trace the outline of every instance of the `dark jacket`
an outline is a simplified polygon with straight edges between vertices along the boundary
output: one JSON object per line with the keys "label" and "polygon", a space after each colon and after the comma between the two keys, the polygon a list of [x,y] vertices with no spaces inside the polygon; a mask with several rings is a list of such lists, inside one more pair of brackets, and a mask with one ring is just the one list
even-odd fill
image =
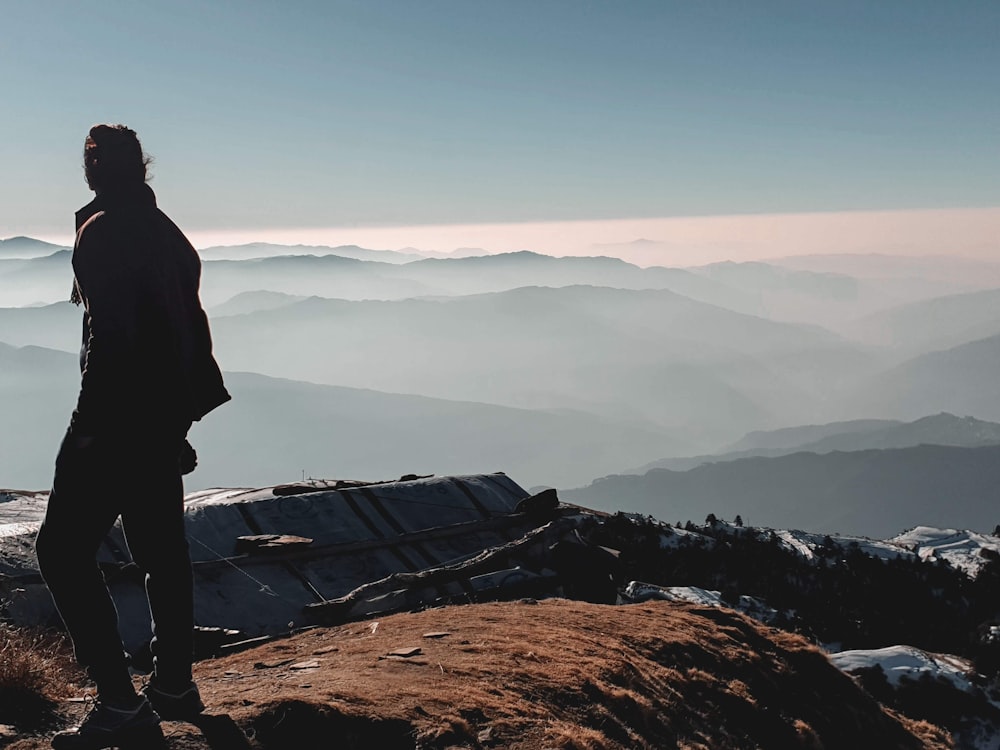
{"label": "dark jacket", "polygon": [[213,354],[209,325],[199,299],[201,261],[187,238],[156,205],[155,194],[143,183],[130,189],[103,192],[76,214],[77,233],[72,262],[75,276],[74,296],[85,304],[81,389],[72,424],[73,431],[84,436],[156,431],[164,425],[188,425],[230,399]]}

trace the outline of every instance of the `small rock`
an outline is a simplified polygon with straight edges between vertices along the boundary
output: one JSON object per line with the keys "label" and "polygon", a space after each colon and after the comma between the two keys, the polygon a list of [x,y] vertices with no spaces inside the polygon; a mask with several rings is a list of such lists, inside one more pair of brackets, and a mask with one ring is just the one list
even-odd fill
{"label": "small rock", "polygon": [[451,633],[446,631],[435,631],[433,632],[424,633],[422,637],[429,639],[437,639],[445,637],[451,635]]}
{"label": "small rock", "polygon": [[268,534],[240,536],[236,538],[235,550],[237,554],[250,554],[298,549],[306,547],[312,543],[313,539],[292,535]]}
{"label": "small rock", "polygon": [[12,739],[17,736],[17,731],[15,727],[11,725],[0,724],[0,738],[5,739]]}
{"label": "small rock", "polygon": [[422,654],[422,651],[420,647],[405,647],[403,648],[399,648],[389,652],[389,656],[396,656],[406,658]]}
{"label": "small rock", "polygon": [[282,659],[284,660],[279,660],[256,662],[254,665],[254,669],[271,669],[287,665],[293,662],[293,659]]}
{"label": "small rock", "polygon": [[317,668],[320,666],[320,662],[317,660],[308,660],[289,665],[289,669],[298,670]]}
{"label": "small rock", "polygon": [[483,730],[478,733],[477,739],[479,743],[489,743],[492,739],[492,726]]}
{"label": "small rock", "polygon": [[327,646],[314,650],[313,653],[315,655],[320,655],[329,653],[339,651],[339,647],[335,646]]}

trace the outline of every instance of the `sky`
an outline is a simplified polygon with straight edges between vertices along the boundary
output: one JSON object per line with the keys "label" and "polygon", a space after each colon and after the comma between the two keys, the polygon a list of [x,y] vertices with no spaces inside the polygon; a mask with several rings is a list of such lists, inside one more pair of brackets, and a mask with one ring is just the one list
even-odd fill
{"label": "sky", "polygon": [[1000,259],[1000,86],[1000,4],[993,0],[841,0],[837,2],[684,0],[383,0],[263,1],[0,0],[0,238],[25,235],[70,242],[72,212],[90,198],[80,167],[83,137],[94,122],[123,122],[136,130],[154,161],[151,182],[163,207],[200,245],[256,240],[442,249],[461,247],[611,254],[619,245],[688,258],[713,251],[739,259],[780,254],[779,246],[820,253],[837,226],[845,252],[891,246],[922,254],[951,252]]}

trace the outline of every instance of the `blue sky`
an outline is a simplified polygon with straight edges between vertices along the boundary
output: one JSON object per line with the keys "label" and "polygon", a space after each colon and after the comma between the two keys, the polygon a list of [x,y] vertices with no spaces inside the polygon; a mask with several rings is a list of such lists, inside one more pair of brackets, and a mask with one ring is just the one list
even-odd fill
{"label": "blue sky", "polygon": [[89,199],[79,166],[83,136],[94,122],[123,122],[135,128],[155,160],[152,183],[163,205],[185,229],[206,230],[464,224],[624,218],[1000,206],[1000,4],[993,0],[770,1],[384,0],[162,2],[38,0],[0,0],[0,236],[64,233],[74,209]]}

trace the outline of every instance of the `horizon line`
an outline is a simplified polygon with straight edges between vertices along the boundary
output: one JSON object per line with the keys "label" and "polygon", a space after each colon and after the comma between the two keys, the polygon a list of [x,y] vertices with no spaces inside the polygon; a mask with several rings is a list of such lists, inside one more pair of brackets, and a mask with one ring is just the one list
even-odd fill
{"label": "horizon line", "polygon": [[[882,209],[624,218],[374,226],[263,227],[232,229],[190,229],[185,232],[196,247],[232,246],[257,243],[335,247],[353,245],[369,249],[414,250],[431,254],[451,254],[457,250],[474,248],[488,254],[530,250],[555,257],[609,255],[641,265],[696,264],[726,260],[750,260],[801,255],[834,254],[940,255],[1000,260],[1000,206],[948,208]],[[18,235],[71,247],[72,234],[42,232]]]}

